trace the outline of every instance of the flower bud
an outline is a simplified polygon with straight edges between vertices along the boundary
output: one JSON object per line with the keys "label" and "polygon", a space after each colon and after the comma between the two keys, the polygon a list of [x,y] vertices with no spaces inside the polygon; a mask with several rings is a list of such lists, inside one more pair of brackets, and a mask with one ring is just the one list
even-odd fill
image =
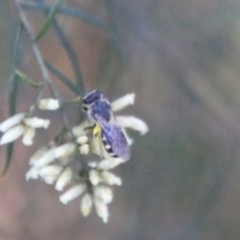
{"label": "flower bud", "polygon": [[108,208],[107,204],[106,204],[101,201],[97,199],[94,201],[97,213],[100,218],[102,218],[104,223],[107,223],[108,222],[109,214]]}
{"label": "flower bud", "polygon": [[60,146],[55,148],[54,153],[56,158],[63,158],[68,157],[73,154],[76,148],[75,144],[71,143],[68,143],[64,144]]}
{"label": "flower bud", "polygon": [[80,136],[77,140],[77,143],[81,145],[86,144],[88,141],[88,137],[85,135]]}
{"label": "flower bud", "polygon": [[83,145],[79,147],[79,150],[82,155],[88,155],[90,150],[90,148],[88,144],[83,144]]}
{"label": "flower bud", "polygon": [[54,161],[55,158],[54,151],[53,149],[42,148],[42,150],[40,149],[38,153],[38,150],[30,160],[30,164],[38,168],[40,168],[45,166],[49,164]]}
{"label": "flower bud", "polygon": [[63,204],[67,204],[70,201],[76,198],[82,194],[85,190],[86,189],[86,185],[84,184],[78,184],[80,185],[76,185],[71,188],[65,192],[65,193],[60,196],[59,201],[63,203]]}
{"label": "flower bud", "polygon": [[93,169],[89,171],[89,179],[93,186],[95,186],[101,181],[98,171],[94,169]]}
{"label": "flower bud", "polygon": [[33,144],[33,139],[35,135],[35,129],[33,128],[26,128],[24,132],[22,142],[23,140],[23,144],[28,146]]}
{"label": "flower bud", "polygon": [[26,113],[20,113],[15,115],[14,115],[11,117],[7,119],[0,124],[0,130],[1,132],[5,132],[14,126],[18,124],[23,120],[26,115]]}
{"label": "flower bud", "polygon": [[24,119],[24,123],[28,126],[32,128],[48,128],[48,127],[50,123],[51,122],[47,119],[43,119],[36,117],[32,117],[34,118],[30,118]]}
{"label": "flower bud", "polygon": [[26,181],[28,181],[30,179],[38,179],[39,175],[39,172],[37,168],[34,167],[30,168],[30,169],[26,174]]}
{"label": "flower bud", "polygon": [[38,104],[39,109],[44,110],[56,110],[60,107],[59,102],[57,99],[41,99]]}
{"label": "flower bud", "polygon": [[55,189],[59,191],[62,191],[64,188],[71,180],[73,172],[72,172],[71,168],[67,167],[63,172],[58,179],[56,183]]}
{"label": "flower bud", "polygon": [[103,186],[98,186],[94,187],[94,198],[99,199],[103,202],[107,204],[111,203],[113,199],[113,194],[111,189],[107,187]]}
{"label": "flower bud", "polygon": [[101,169],[107,170],[112,169],[116,167],[120,164],[124,162],[125,161],[120,158],[108,158],[106,159],[105,159],[100,162],[99,161],[98,168]]}
{"label": "flower bud", "polygon": [[140,119],[137,118],[132,116],[117,116],[116,118],[120,126],[126,128],[130,128],[134,130],[139,131],[142,136],[148,132],[148,127],[145,122]]}
{"label": "flower bud", "polygon": [[121,178],[107,171],[102,171],[100,175],[102,179],[106,184],[113,185],[118,185],[118,186],[122,185],[122,181]]}
{"label": "flower bud", "polygon": [[112,103],[111,105],[112,109],[114,112],[119,111],[125,108],[130,105],[133,105],[135,101],[135,95],[133,92],[132,94],[128,94],[118,99],[113,102]]}
{"label": "flower bud", "polygon": [[6,144],[12,142],[17,139],[22,135],[23,135],[24,131],[24,127],[22,125],[18,125],[14,127],[9,129],[9,130],[5,132],[3,136],[2,136],[0,141],[0,145]]}
{"label": "flower bud", "polygon": [[44,178],[47,176],[58,176],[61,172],[63,168],[63,167],[56,165],[49,165],[51,166],[46,166],[40,169],[39,171],[39,175]]}
{"label": "flower bud", "polygon": [[88,216],[90,214],[92,207],[93,202],[92,199],[91,195],[88,193],[86,193],[83,197],[81,203],[81,211],[84,217]]}

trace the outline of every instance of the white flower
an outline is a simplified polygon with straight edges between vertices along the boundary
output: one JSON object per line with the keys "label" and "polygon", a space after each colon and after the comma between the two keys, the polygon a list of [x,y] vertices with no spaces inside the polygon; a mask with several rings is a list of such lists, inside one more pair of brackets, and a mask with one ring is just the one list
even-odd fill
{"label": "white flower", "polygon": [[102,171],[100,174],[101,177],[106,184],[111,185],[118,185],[118,186],[122,185],[122,183],[121,178],[107,171]]}
{"label": "white flower", "polygon": [[40,177],[45,181],[45,183],[49,184],[53,184],[58,178],[63,169],[63,167],[55,165],[48,165],[50,166],[46,166],[40,169],[34,166],[30,168],[26,175],[26,180],[33,179],[38,179],[40,175]]}
{"label": "white flower", "polygon": [[57,110],[60,106],[59,101],[56,99],[41,99],[38,104],[39,109],[44,110]]}
{"label": "white flower", "polygon": [[92,168],[96,168],[98,165],[98,163],[94,161],[91,162],[90,163],[89,161],[88,166]]}
{"label": "white flower", "polygon": [[83,197],[81,203],[81,211],[84,217],[88,216],[90,214],[92,207],[93,202],[92,199],[91,195],[88,193],[86,193]]}
{"label": "white flower", "polygon": [[24,131],[24,126],[20,125],[16,125],[18,126],[15,126],[6,131],[3,136],[2,136],[0,141],[0,145],[6,144],[16,140],[17,139],[23,135]]}
{"label": "white flower", "polygon": [[58,177],[58,175],[48,175],[46,177],[45,175],[42,179],[46,182],[44,183],[51,185],[55,183]]}
{"label": "white flower", "polygon": [[148,127],[145,122],[140,119],[133,116],[117,116],[116,118],[120,126],[124,127],[125,128],[130,128],[134,130],[139,131],[142,136],[148,132]]}
{"label": "white flower", "polygon": [[48,128],[48,127],[50,123],[51,122],[47,119],[43,119],[36,117],[32,117],[34,118],[26,118],[23,120],[26,125],[32,128]]}
{"label": "white flower", "polygon": [[47,177],[48,176],[56,176],[58,177],[61,172],[62,172],[63,168],[62,166],[54,165],[49,165],[47,166],[42,167],[44,168],[39,169],[39,175],[43,178]]}
{"label": "white flower", "polygon": [[45,147],[40,149],[31,157],[29,164],[34,166],[38,168],[40,168],[49,164],[54,161],[55,157],[54,153],[54,149],[52,148],[48,149]]}
{"label": "white flower", "polygon": [[19,113],[7,119],[0,124],[0,130],[1,132],[5,132],[14,126],[18,124],[23,120],[26,115],[26,113]]}
{"label": "white flower", "polygon": [[56,158],[64,158],[68,157],[73,154],[76,148],[75,144],[71,143],[68,143],[64,144],[56,148],[55,147],[54,153]]}
{"label": "white flower", "polygon": [[91,169],[89,172],[89,179],[93,186],[95,186],[101,181],[98,171],[94,169]]}
{"label": "white flower", "polygon": [[111,107],[114,112],[120,111],[121,110],[125,108],[130,105],[133,105],[135,101],[135,94],[133,93],[129,94],[128,94],[118,99],[111,103]]}
{"label": "white flower", "polygon": [[84,135],[82,136],[81,136],[77,139],[77,143],[81,145],[86,144],[88,141],[88,137]]}
{"label": "white flower", "polygon": [[41,157],[48,151],[48,147],[44,146],[40,148],[31,156],[29,163],[29,165],[33,165],[33,163],[39,159]]}
{"label": "white flower", "polygon": [[30,179],[38,179],[39,177],[39,169],[38,169],[34,167],[30,168],[30,169],[26,174],[26,181],[28,181]]}
{"label": "white flower", "polygon": [[94,193],[94,198],[97,199],[98,199],[107,204],[111,203],[113,199],[113,194],[111,189],[107,187],[103,186],[96,186],[93,191]]}
{"label": "white flower", "polygon": [[102,218],[104,223],[107,223],[108,222],[109,214],[108,208],[107,204],[103,202],[98,199],[95,199],[94,201],[97,213],[100,218]]}
{"label": "white flower", "polygon": [[125,161],[120,158],[109,158],[105,159],[100,162],[99,161],[98,168],[100,169],[107,170],[112,169],[119,165],[119,164],[124,163],[124,162]]}
{"label": "white flower", "polygon": [[80,146],[79,149],[80,153],[83,155],[88,155],[90,151],[90,148],[88,144],[84,144]]}
{"label": "white flower", "polygon": [[33,144],[33,139],[35,135],[35,129],[33,128],[25,128],[22,141],[23,141],[23,144],[28,146]]}
{"label": "white flower", "polygon": [[89,127],[89,121],[85,121],[80,124],[80,125],[73,127],[72,131],[75,136],[78,137],[83,136],[81,135],[86,135],[86,133],[85,128],[88,127]]}
{"label": "white flower", "polygon": [[61,191],[64,189],[64,188],[71,180],[73,173],[72,169],[69,167],[67,167],[60,176],[57,181],[55,187],[56,190]]}
{"label": "white flower", "polygon": [[4,132],[4,135],[1,137],[0,144],[1,145],[9,143],[17,139],[21,136],[23,135],[23,144],[26,145],[32,145],[33,143],[33,139],[35,135],[35,128],[42,128],[40,127],[47,128],[49,125],[50,121],[46,119],[37,118],[37,117],[30,118],[26,118],[27,114],[28,113],[19,113],[9,118],[0,124],[0,131]]}
{"label": "white flower", "polygon": [[63,204],[67,204],[70,201],[76,198],[82,194],[85,190],[86,188],[86,184],[78,184],[80,185],[76,185],[71,188],[65,192],[65,193],[60,196],[59,201],[63,203]]}

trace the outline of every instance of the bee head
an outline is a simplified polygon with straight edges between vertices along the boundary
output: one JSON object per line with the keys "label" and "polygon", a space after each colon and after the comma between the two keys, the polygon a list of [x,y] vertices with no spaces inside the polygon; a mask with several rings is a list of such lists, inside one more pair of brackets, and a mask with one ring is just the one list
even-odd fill
{"label": "bee head", "polygon": [[102,93],[99,91],[95,90],[90,92],[83,98],[82,110],[84,111],[87,111],[91,106],[102,99]]}

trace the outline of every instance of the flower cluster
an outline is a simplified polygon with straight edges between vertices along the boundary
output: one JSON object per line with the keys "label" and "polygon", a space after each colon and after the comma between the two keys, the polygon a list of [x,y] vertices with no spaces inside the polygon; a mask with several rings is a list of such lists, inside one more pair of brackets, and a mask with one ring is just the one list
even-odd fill
{"label": "flower cluster", "polygon": [[[125,161],[120,158],[113,158],[105,151],[104,155],[101,154],[100,145],[86,129],[91,129],[92,124],[88,119],[79,125],[72,128],[72,132],[73,138],[66,140],[65,138],[62,142],[52,141],[47,146],[41,147],[29,160],[30,168],[26,175],[26,180],[33,179],[41,179],[47,183],[54,185],[57,191],[67,190],[60,195],[59,199],[64,205],[81,195],[81,200],[80,209],[83,216],[88,216],[94,205],[98,216],[102,219],[104,223],[108,222],[109,215],[108,206],[113,200],[113,192],[111,186],[114,185],[120,186],[122,182],[121,178],[117,176],[110,171]],[[35,133],[35,129],[40,127],[47,128],[50,122],[49,120],[38,118],[29,118],[27,113],[21,113],[12,117],[0,124],[0,129],[4,134],[0,140],[0,144],[8,143],[15,140],[23,135],[23,143],[26,145],[32,145]],[[134,142],[127,134],[127,128],[131,128],[144,134],[148,131],[147,125],[141,120],[132,116],[116,116],[117,121],[127,138],[130,145]],[[129,94],[111,103],[112,112],[117,112],[130,105],[134,104],[135,94]],[[43,110],[56,110],[60,107],[58,101],[54,99],[43,99],[38,103],[38,107]],[[80,156],[90,154],[91,152],[100,156],[100,161],[86,161]],[[74,161],[80,161],[81,165],[80,169],[74,169]]]}
{"label": "flower cluster", "polygon": [[0,131],[4,133],[0,141],[0,145],[6,144],[14,141],[22,136],[23,136],[22,140],[24,145],[32,145],[34,136],[35,136],[36,128],[48,128],[50,121],[46,119],[43,119],[36,117],[29,118],[27,113],[20,113],[11,117],[0,124]]}

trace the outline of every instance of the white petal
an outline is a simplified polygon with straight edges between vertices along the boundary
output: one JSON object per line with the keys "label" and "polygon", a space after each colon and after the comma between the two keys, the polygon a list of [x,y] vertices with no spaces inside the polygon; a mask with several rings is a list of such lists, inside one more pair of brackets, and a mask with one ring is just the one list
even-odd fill
{"label": "white petal", "polygon": [[88,137],[86,135],[82,135],[84,136],[80,136],[77,140],[77,143],[81,145],[86,144],[88,141]]}
{"label": "white petal", "polygon": [[97,213],[100,218],[102,218],[104,223],[107,223],[108,222],[109,214],[108,208],[107,204],[106,204],[101,201],[96,199],[95,201],[94,201]]}
{"label": "white petal", "polygon": [[98,199],[107,204],[111,203],[113,199],[113,194],[112,189],[109,188],[104,186],[95,186],[93,190],[94,194],[94,198]]}
{"label": "white petal", "polygon": [[24,119],[24,123],[28,126],[34,128],[48,128],[48,127],[50,123],[51,122],[47,119],[43,119],[36,117],[32,117],[34,118],[28,118]]}
{"label": "white petal", "polygon": [[63,203],[63,204],[67,204],[70,201],[76,198],[82,194],[85,190],[86,189],[86,185],[84,184],[80,184],[78,185],[77,185],[73,187],[68,190],[63,194],[60,196],[59,201]]}
{"label": "white petal", "polygon": [[92,199],[91,195],[88,193],[86,193],[83,197],[81,203],[81,211],[84,217],[88,216],[90,214],[92,207],[93,202]]}
{"label": "white petal", "polygon": [[135,95],[133,92],[132,94],[128,94],[118,99],[111,103],[112,110],[115,111],[113,112],[119,111],[125,108],[130,105],[133,105],[135,101]]}
{"label": "white petal", "polygon": [[[42,149],[42,151],[40,154],[40,149],[37,157],[37,153],[36,152],[36,156],[34,153],[34,155],[30,160],[30,164],[36,167],[36,168],[40,168],[45,166],[49,164],[54,161],[55,158],[54,151],[51,147],[51,149]],[[38,155],[39,157],[38,159]]]}
{"label": "white petal", "polygon": [[39,173],[38,169],[33,167],[34,168],[30,168],[30,169],[26,174],[26,181],[28,181],[30,179],[38,179],[39,177]]}
{"label": "white petal", "polygon": [[11,127],[8,131],[7,130],[1,138],[0,143],[0,145],[6,144],[11,142],[19,138],[24,132],[24,127],[21,125],[17,125],[19,126],[16,126],[12,128]]}
{"label": "white petal", "polygon": [[23,120],[26,115],[26,113],[21,113],[17,114],[7,119],[0,124],[0,130],[1,132],[5,132],[14,126],[18,124]]}
{"label": "white petal", "polygon": [[60,107],[59,102],[57,99],[41,99],[38,104],[39,109],[46,110],[56,110]]}
{"label": "white petal", "polygon": [[142,136],[148,132],[148,127],[145,122],[140,119],[133,116],[117,116],[116,118],[119,125],[125,128],[130,128],[134,130],[139,131]]}
{"label": "white petal", "polygon": [[64,144],[60,146],[55,148],[54,153],[56,158],[64,158],[68,157],[73,154],[76,148],[75,144],[71,143],[68,143]]}
{"label": "white petal", "polygon": [[118,186],[122,185],[122,183],[121,178],[107,171],[102,171],[100,175],[103,180],[106,184],[113,185],[118,185]]}
{"label": "white petal", "polygon": [[28,146],[33,144],[33,139],[35,135],[35,129],[33,128],[26,128],[24,132],[22,142],[23,140],[23,144]]}
{"label": "white petal", "polygon": [[93,169],[89,171],[89,179],[93,186],[95,186],[101,181],[98,171],[94,169]]}
{"label": "white petal", "polygon": [[90,151],[90,148],[88,144],[84,144],[78,148],[80,149],[79,150],[82,155],[88,155]]}
{"label": "white petal", "polygon": [[66,185],[70,182],[73,174],[72,169],[69,167],[67,167],[63,172],[58,179],[56,183],[55,189],[59,191],[62,191]]}
{"label": "white petal", "polygon": [[120,158],[108,158],[106,159],[105,159],[100,162],[99,161],[98,168],[100,169],[107,170],[112,169],[119,165],[120,164],[125,162]]}

